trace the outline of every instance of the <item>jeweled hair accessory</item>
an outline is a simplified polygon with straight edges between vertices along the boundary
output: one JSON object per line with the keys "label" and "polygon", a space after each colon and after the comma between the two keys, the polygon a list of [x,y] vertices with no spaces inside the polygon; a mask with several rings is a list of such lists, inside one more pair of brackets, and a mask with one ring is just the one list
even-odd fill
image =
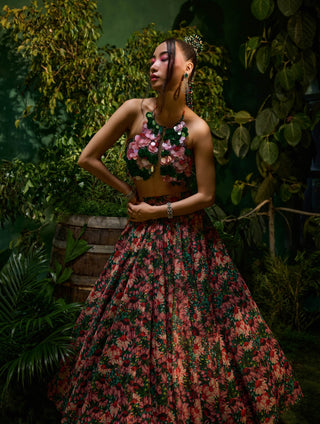
{"label": "jeweled hair accessory", "polygon": [[203,49],[203,42],[200,36],[196,34],[195,34],[184,37],[184,40],[186,43],[192,45],[192,47],[194,48],[197,58]]}
{"label": "jeweled hair accessory", "polygon": [[[184,40],[186,43],[192,46],[195,52],[197,59],[202,49],[203,51],[203,42],[200,36],[196,34],[185,36]],[[193,109],[193,76],[188,82],[187,86],[186,87],[186,92],[185,96],[186,100],[186,103],[189,108]]]}

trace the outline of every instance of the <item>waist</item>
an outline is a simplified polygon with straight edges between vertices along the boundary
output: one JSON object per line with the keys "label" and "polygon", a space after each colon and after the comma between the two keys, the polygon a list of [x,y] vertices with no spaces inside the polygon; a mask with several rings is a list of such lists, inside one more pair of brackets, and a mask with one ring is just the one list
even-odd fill
{"label": "waist", "polygon": [[175,193],[164,194],[153,196],[144,196],[138,199],[152,205],[158,205],[165,204],[168,202],[172,202],[176,201],[181,200],[190,196],[192,192],[188,191],[183,191]]}
{"label": "waist", "polygon": [[149,198],[170,195],[178,195],[183,192],[190,191],[189,187],[186,186],[186,184],[174,184],[167,182],[163,181],[163,180],[159,174],[158,168],[153,175],[147,180],[134,180],[134,182],[138,196],[138,199],[141,200],[144,198]]}

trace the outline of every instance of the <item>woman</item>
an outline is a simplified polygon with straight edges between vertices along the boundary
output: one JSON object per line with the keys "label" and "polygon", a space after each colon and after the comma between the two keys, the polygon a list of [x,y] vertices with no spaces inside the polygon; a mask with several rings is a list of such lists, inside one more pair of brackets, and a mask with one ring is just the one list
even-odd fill
{"label": "woman", "polygon": [[[215,196],[215,177],[211,135],[208,125],[185,104],[185,94],[195,70],[196,56],[194,48],[184,41],[170,39],[157,46],[151,59],[150,74],[151,87],[158,93],[155,98],[129,100],[122,105],[86,146],[79,159],[79,165],[128,197],[129,222],[115,247],[115,251],[93,289],[77,322],[75,330],[74,356],[63,367],[50,388],[50,394],[63,414],[62,423],[233,423],[276,423],[282,410],[302,397],[300,388],[293,378],[291,369],[281,349],[263,320],[244,282],[232,263],[224,247],[206,217],[203,209],[213,204]],[[128,135],[126,159],[135,187],[130,186],[110,173],[101,162],[101,157],[124,132]],[[194,170],[196,179],[196,190],[189,190]]]}

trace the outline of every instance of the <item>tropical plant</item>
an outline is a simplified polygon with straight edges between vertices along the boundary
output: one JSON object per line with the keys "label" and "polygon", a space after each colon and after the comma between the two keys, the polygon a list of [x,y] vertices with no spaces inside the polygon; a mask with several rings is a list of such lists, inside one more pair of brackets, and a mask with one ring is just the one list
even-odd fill
{"label": "tropical plant", "polygon": [[[26,88],[39,93],[34,105],[27,105],[24,116],[30,114],[47,126],[53,126],[56,130],[60,125],[63,133],[68,130],[68,125],[77,125],[78,119],[86,109],[88,93],[95,88],[104,69],[105,59],[104,55],[95,42],[100,38],[100,26],[101,18],[97,10],[97,1],[59,0],[52,2],[45,0],[40,4],[36,1],[32,1],[30,5],[11,9],[4,5],[1,23],[2,27],[8,32],[17,44],[17,50],[28,60],[29,68],[26,80]],[[18,120],[15,125],[20,125]]]}
{"label": "tropical plant", "polygon": [[302,252],[298,252],[293,261],[277,257],[267,256],[262,260],[257,260],[253,267],[251,276],[248,276],[248,281],[254,297],[262,311],[265,318],[272,327],[278,325],[300,331],[305,331],[318,322],[320,318],[320,252],[316,251],[312,253]]}
{"label": "tropical plant", "polygon": [[[3,382],[2,391],[3,397],[11,387],[16,385],[27,386],[36,381],[44,381],[60,361],[71,353],[70,340],[74,320],[79,310],[80,305],[75,303],[68,304],[62,299],[55,299],[54,294],[55,283],[48,276],[49,270],[46,256],[41,249],[33,247],[25,254],[12,252],[7,262],[0,271],[0,377]],[[68,276],[59,269],[55,281],[62,282]]]}
{"label": "tropical plant", "polygon": [[264,235],[266,231],[266,225],[263,216],[253,213],[248,209],[242,210],[240,216],[236,217],[228,215],[223,209],[216,204],[211,207],[206,209],[207,214],[218,232],[222,240],[225,244],[231,257],[238,267],[244,269],[250,267],[253,258],[260,257],[267,253],[267,247],[264,240]]}
{"label": "tropical plant", "polygon": [[[289,204],[290,212],[300,212],[295,210],[301,203],[305,186],[305,181],[310,165],[312,150],[311,131],[320,120],[320,111],[309,107],[305,95],[307,88],[318,75],[320,51],[318,42],[320,22],[319,10],[316,2],[307,0],[288,1],[284,0],[252,0],[251,5],[251,12],[262,25],[262,34],[250,37],[241,47],[243,62],[246,68],[255,64],[259,72],[264,75],[264,83],[268,92],[255,118],[248,111],[240,111],[234,114],[232,123],[237,125],[232,135],[229,122],[221,122],[220,128],[213,130],[215,155],[219,163],[224,164],[230,158],[228,144],[231,136],[232,150],[238,158],[242,159],[255,153],[256,158],[254,166],[250,165],[249,173],[244,180],[235,179],[230,198],[235,205],[239,205],[244,195],[250,190],[253,201],[260,207],[268,205],[268,212],[261,212],[268,215],[269,221],[270,251],[275,254],[274,219],[274,209],[285,211],[281,204]],[[288,224],[290,219],[284,218]]]}
{"label": "tropical plant", "polygon": [[[317,25],[320,21],[315,2],[304,0],[290,1],[278,0],[276,6],[273,0],[253,0],[251,4],[251,12],[263,25],[262,35],[250,37],[242,47],[244,62],[246,67],[256,64],[258,71],[266,76],[266,83],[270,90],[255,119],[246,111],[237,112],[233,117],[238,126],[232,137],[233,150],[238,158],[244,158],[250,150],[256,151],[257,168],[261,177],[260,181],[250,176],[246,182],[236,182],[232,195],[233,203],[239,203],[245,187],[252,187],[254,200],[258,203],[278,192],[283,202],[287,202],[294,194],[301,193],[303,186],[301,179],[309,162],[304,166],[298,159],[307,159],[311,141],[310,131],[320,119],[320,113],[308,107],[304,92],[317,76],[320,51],[317,42]],[[249,128],[253,133],[252,140]]]}

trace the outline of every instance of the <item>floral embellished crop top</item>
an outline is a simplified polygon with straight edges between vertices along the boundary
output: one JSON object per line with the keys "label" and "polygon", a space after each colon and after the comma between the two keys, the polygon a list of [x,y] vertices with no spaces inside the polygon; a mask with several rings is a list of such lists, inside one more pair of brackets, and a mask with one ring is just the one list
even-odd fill
{"label": "floral embellished crop top", "polygon": [[186,145],[185,140],[189,133],[183,118],[172,128],[163,127],[156,123],[152,112],[146,112],[147,121],[143,122],[143,127],[141,133],[132,138],[128,142],[126,152],[126,160],[129,173],[134,179],[147,180],[154,172],[157,164],[160,162],[160,174],[165,182],[169,182],[173,184],[182,184],[191,176],[193,167],[192,152]]}

